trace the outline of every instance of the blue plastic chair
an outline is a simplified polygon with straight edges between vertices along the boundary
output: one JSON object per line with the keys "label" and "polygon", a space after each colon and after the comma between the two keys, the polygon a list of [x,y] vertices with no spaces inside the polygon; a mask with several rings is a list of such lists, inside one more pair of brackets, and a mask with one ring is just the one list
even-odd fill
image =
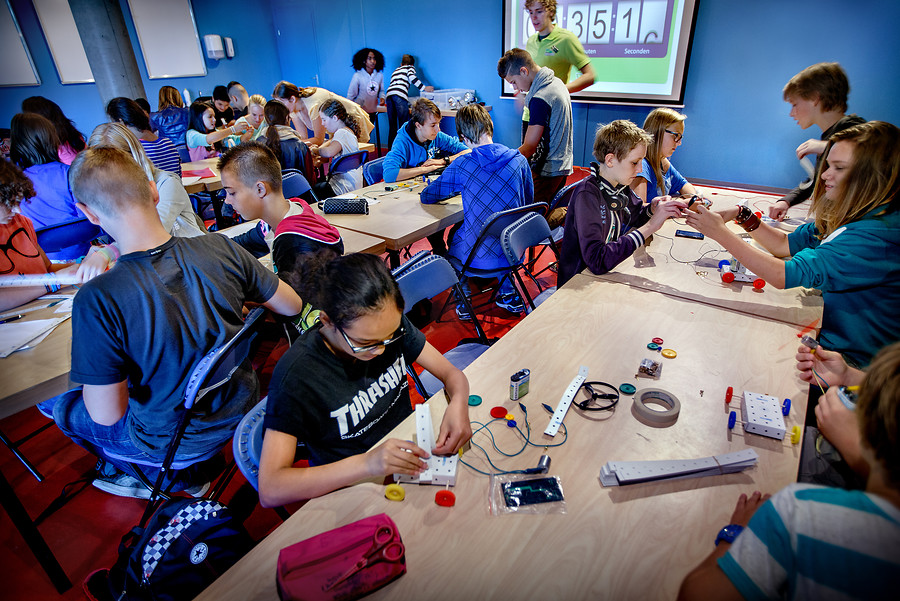
{"label": "blue plastic chair", "polygon": [[38,245],[49,255],[71,247],[82,245],[88,246],[91,241],[104,233],[100,227],[92,223],[85,217],[36,229]]}
{"label": "blue plastic chair", "polygon": [[313,203],[318,202],[318,198],[312,189],[307,179],[300,170],[294,169],[287,169],[282,171],[282,184],[284,196],[289,199],[296,197],[302,198],[309,203]]}
{"label": "blue plastic chair", "polygon": [[368,162],[363,165],[363,175],[367,186],[383,181],[383,167],[384,157],[381,157]]}
{"label": "blue plastic chair", "polygon": [[[420,301],[432,297],[452,287],[469,311],[478,336],[477,342],[460,344],[443,355],[458,369],[464,369],[488,349],[490,344],[468,300],[463,293],[456,272],[445,258],[435,255],[431,255],[429,251],[424,251],[417,254],[409,261],[392,272],[403,296],[407,310]],[[427,399],[442,389],[443,385],[436,377],[424,370],[420,376],[409,366],[408,371],[421,395]]]}
{"label": "blue plastic chair", "polygon": [[368,155],[368,151],[363,150],[342,155],[337,159],[331,163],[329,170],[328,179],[337,174],[350,172],[362,166],[365,162]]}
{"label": "blue plastic chair", "polygon": [[[163,461],[136,460],[107,453],[109,457],[130,463],[142,481],[151,491],[147,508],[141,522],[152,513],[160,499],[166,499],[175,480],[174,475],[179,471],[212,458],[222,451],[219,447],[202,454],[185,458],[176,459],[176,454],[189,422],[195,405],[209,392],[228,382],[235,371],[248,357],[264,308],[258,306],[248,314],[242,328],[231,340],[207,353],[192,371],[185,391],[183,407],[177,427],[167,448]],[[236,470],[233,463],[225,472],[209,495],[213,499],[217,499]],[[159,474],[155,483],[151,485],[148,478],[142,473],[141,466],[159,469]]]}
{"label": "blue plastic chair", "polygon": [[[541,287],[524,260],[526,251],[547,241],[558,258],[559,254],[556,244],[553,240],[551,231],[544,217],[536,213],[529,213],[505,228],[500,236],[501,244],[508,262],[512,268],[512,274],[519,285],[520,292],[526,300],[531,310],[535,309],[538,303],[532,300],[521,277],[521,272],[524,271],[537,286],[540,291]],[[540,295],[541,303],[550,295]]]}
{"label": "blue plastic chair", "polygon": [[259,402],[239,423],[233,438],[233,454],[237,467],[254,489],[258,490],[259,469],[264,429],[263,424],[266,411],[267,397]]}

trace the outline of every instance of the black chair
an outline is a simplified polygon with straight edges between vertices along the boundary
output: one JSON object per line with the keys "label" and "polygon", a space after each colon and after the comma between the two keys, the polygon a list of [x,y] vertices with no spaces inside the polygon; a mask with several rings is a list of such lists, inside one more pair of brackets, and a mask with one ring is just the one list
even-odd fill
{"label": "black chair", "polygon": [[[168,499],[178,471],[208,460],[220,453],[232,440],[224,441],[222,447],[185,459],[176,460],[177,451],[192,416],[196,403],[200,402],[205,394],[228,382],[234,372],[247,358],[265,309],[258,306],[248,314],[242,328],[231,340],[207,353],[192,370],[184,395],[184,401],[178,424],[162,461],[135,461],[108,452],[110,458],[129,462],[140,479],[152,491],[141,524],[154,512],[163,499]],[[207,497],[215,500],[219,497],[237,469],[232,461]],[[142,466],[159,470],[155,483],[151,484],[142,470]]]}
{"label": "black chair", "polygon": [[[418,253],[409,261],[392,272],[403,296],[405,305],[408,310],[421,300],[429,299],[446,290],[452,288],[467,306],[478,336],[477,341],[469,343],[464,340],[454,348],[443,354],[458,369],[464,369],[488,349],[490,342],[462,290],[456,273],[445,258],[435,255],[431,255],[429,250]],[[442,385],[438,379],[425,370],[420,377],[409,365],[407,371],[412,378],[420,394],[427,399],[440,390]]]}
{"label": "black chair", "polygon": [[492,289],[491,298],[486,302],[491,302],[495,297],[500,284],[506,278],[510,276],[515,267],[508,265],[492,269],[482,269],[471,266],[481,247],[488,244],[501,244],[500,239],[504,229],[528,213],[535,213],[543,217],[548,207],[547,203],[539,202],[494,213],[483,226],[465,262],[461,263],[456,257],[449,255],[448,260],[460,277],[460,282],[463,283],[470,278],[498,279],[498,288]]}

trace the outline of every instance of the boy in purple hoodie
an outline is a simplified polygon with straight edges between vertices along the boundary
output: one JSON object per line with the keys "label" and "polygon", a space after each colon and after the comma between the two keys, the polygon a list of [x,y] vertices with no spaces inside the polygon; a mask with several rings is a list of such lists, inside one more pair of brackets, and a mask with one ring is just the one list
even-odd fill
{"label": "boy in purple hoodie", "polygon": [[609,272],[641,246],[649,236],[658,230],[669,217],[678,217],[687,206],[683,201],[666,196],[655,198],[645,206],[629,185],[640,172],[647,147],[652,140],[652,136],[629,120],[618,120],[598,127],[592,152],[597,162],[591,162],[591,176],[579,182],[568,205],[558,272],[558,287],[562,285],[586,267],[597,276]]}
{"label": "boy in purple hoodie", "polygon": [[[459,138],[472,152],[459,157],[448,166],[439,178],[420,193],[421,203],[431,204],[459,193],[462,197],[464,213],[462,223],[451,230],[449,238],[449,259],[458,266],[464,263],[473,247],[483,225],[493,213],[532,203],[534,194],[532,177],[528,162],[522,153],[492,141],[493,123],[484,106],[473,104],[460,108],[455,121]],[[509,266],[499,240],[495,240],[490,244],[482,245],[471,266],[482,269],[491,269]],[[510,279],[506,277],[498,292],[496,305],[515,313],[524,312],[524,306]],[[456,311],[461,318],[467,318],[459,304]]]}

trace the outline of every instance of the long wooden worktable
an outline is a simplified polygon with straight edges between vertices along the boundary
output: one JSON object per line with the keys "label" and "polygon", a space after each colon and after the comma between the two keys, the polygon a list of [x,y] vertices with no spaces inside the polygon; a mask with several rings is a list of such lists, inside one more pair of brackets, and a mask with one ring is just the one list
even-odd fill
{"label": "long wooden worktable", "polygon": [[[800,449],[792,443],[727,429],[726,387],[793,399],[787,427],[803,422],[807,386],[797,378],[794,363],[799,326],[726,310],[674,296],[578,274],[465,370],[473,393],[482,396],[484,404],[469,409],[472,421],[487,423],[490,408],[502,404],[522,426],[529,421],[535,444],[516,457],[501,457],[482,432],[472,439],[487,448],[494,463],[503,470],[532,468],[544,452],[552,458],[549,475],[560,476],[568,510],[564,515],[490,515],[488,508],[490,479],[461,465],[454,490],[457,501],[453,508],[438,507],[433,500],[437,487],[405,484],[406,498],[401,503],[386,500],[382,483],[361,483],[310,501],[197,598],[204,601],[275,599],[275,567],[279,550],[297,541],[383,511],[396,522],[406,547],[407,575],[371,595],[370,599],[477,599],[481,600],[614,599],[673,599],[683,576],[711,551],[715,532],[728,521],[738,495],[758,489],[773,492],[796,480]],[[651,427],[634,418],[631,397],[623,395],[614,412],[588,413],[571,408],[565,420],[569,438],[564,445],[545,450],[542,445],[561,441],[542,434],[550,419],[541,403],[554,407],[582,364],[590,369],[587,379],[664,389],[681,400],[681,414],[671,427]],[[609,461],[697,458],[749,448],[760,454],[758,466],[742,473],[605,488],[598,483],[600,468]],[[660,358],[645,346],[654,337],[664,338],[664,346],[678,351],[675,359],[664,359],[660,380],[634,379],[641,358]],[[522,400],[528,411],[527,421],[517,403],[508,399],[509,376],[522,368],[531,368],[531,390]],[[499,420],[491,425],[499,447],[510,453],[521,447],[521,437]],[[393,436],[410,440],[415,429],[412,416],[393,431]],[[488,472],[482,453],[473,447],[462,458]],[[439,395],[430,401],[437,426],[444,401]]]}

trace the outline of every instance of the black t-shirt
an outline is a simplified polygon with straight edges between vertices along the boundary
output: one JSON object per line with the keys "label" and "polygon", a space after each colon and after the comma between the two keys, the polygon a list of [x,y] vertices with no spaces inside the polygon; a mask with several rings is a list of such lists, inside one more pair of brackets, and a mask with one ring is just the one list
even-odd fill
{"label": "black t-shirt", "polygon": [[309,331],[298,340],[278,362],[271,380],[264,426],[288,434],[309,445],[313,465],[325,464],[366,452],[412,412],[406,369],[421,353],[425,343],[425,336],[403,315],[402,324],[406,333],[401,340],[386,347],[384,353],[369,361],[361,361],[337,356],[328,349],[318,329]]}
{"label": "black t-shirt", "polygon": [[[74,300],[71,380],[82,384],[109,385],[128,379],[129,393],[127,420],[135,445],[155,455],[164,450],[174,429],[190,373],[207,352],[231,339],[243,325],[242,309],[245,301],[264,303],[277,291],[278,278],[225,236],[209,235],[192,238],[173,238],[155,249],[122,255],[113,269],[84,284]],[[219,446],[258,397],[256,375],[245,364],[225,386],[210,392],[198,405],[198,413],[192,419],[179,452],[183,455],[203,453]]]}
{"label": "black t-shirt", "polygon": [[225,123],[231,123],[235,118],[234,112],[232,108],[227,108],[223,111],[219,111],[213,104],[213,107],[215,117],[216,129],[223,125],[223,118]]}

